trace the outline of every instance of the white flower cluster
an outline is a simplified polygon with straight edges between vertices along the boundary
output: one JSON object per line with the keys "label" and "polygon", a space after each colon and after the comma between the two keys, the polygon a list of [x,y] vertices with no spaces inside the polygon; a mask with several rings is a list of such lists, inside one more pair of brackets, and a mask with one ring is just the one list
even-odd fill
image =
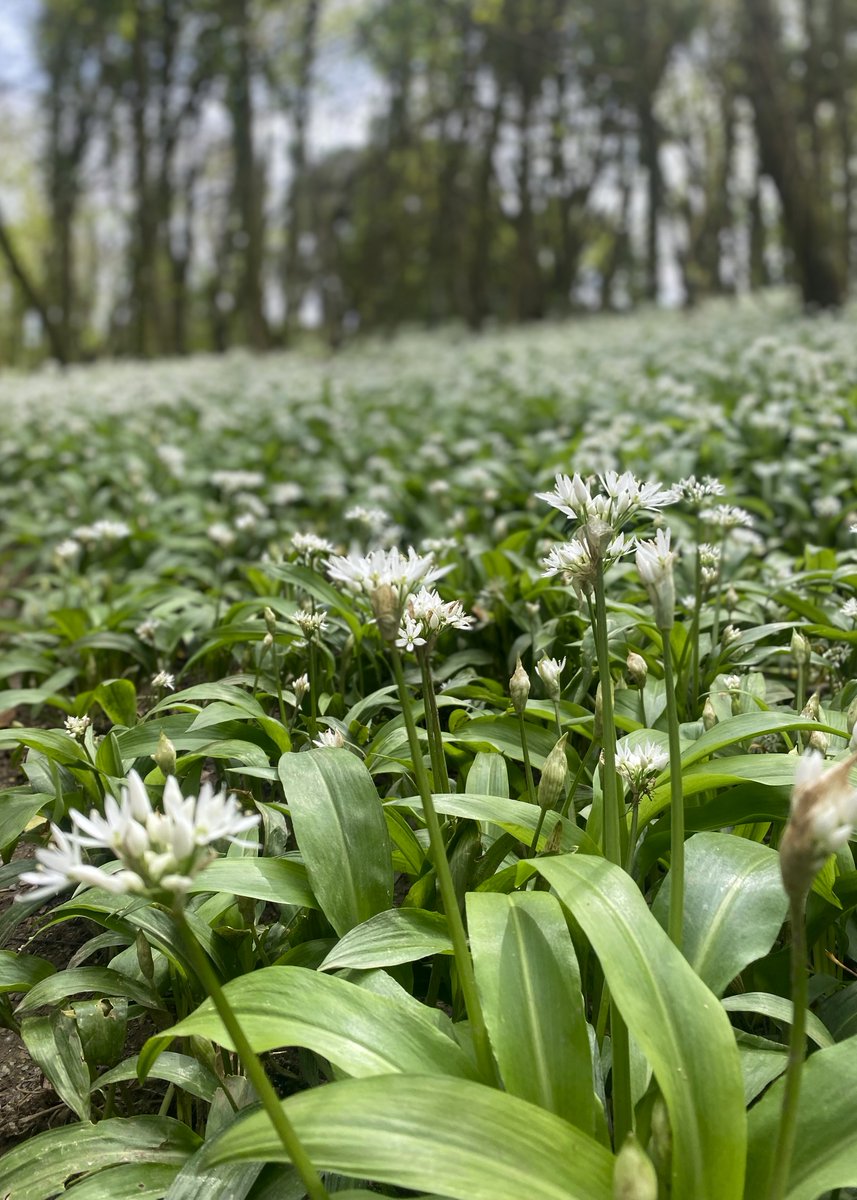
{"label": "white flower cluster", "polygon": [[675,502],[683,502],[693,508],[698,508],[707,497],[724,495],[726,489],[722,483],[714,477],[706,476],[698,480],[695,475],[691,475],[677,483],[669,490]]}
{"label": "white flower cluster", "polygon": [[708,524],[725,530],[739,528],[753,528],[753,519],[751,514],[741,507],[725,504],[714,506],[700,510],[700,518]]}
{"label": "white flower cluster", "polygon": [[413,547],[409,547],[406,556],[395,547],[389,550],[377,549],[369,551],[366,555],[352,554],[341,556],[331,556],[326,564],[329,577],[353,594],[371,599],[380,588],[391,588],[402,604],[406,596],[422,585],[433,583],[452,568],[434,568],[432,554],[420,555]]}
{"label": "white flower cluster", "polygon": [[556,490],[546,493],[537,493],[537,497],[558,509],[576,523],[576,535],[571,541],[553,547],[543,562],[545,576],[559,575],[581,595],[591,595],[598,570],[607,567],[634,548],[634,539],[626,537],[621,528],[633,517],[643,512],[656,512],[674,501],[674,495],[655,482],[641,482],[630,472],[606,471],[599,479],[602,491],[593,494],[592,485],[580,476],[556,475]]}
{"label": "white flower cluster", "polygon": [[323,611],[312,612],[307,610],[299,609],[290,615],[289,619],[299,627],[307,643],[314,638],[318,638],[327,629],[327,614]]}
{"label": "white flower cluster", "polygon": [[113,542],[129,536],[131,532],[129,525],[124,521],[104,518],[89,525],[83,525],[74,529],[73,538],[83,543]]}
{"label": "white flower cluster", "polygon": [[857,823],[857,789],[850,783],[849,773],[857,760],[855,753],[826,770],[823,754],[809,749],[798,762],[790,806],[790,815],[780,847],[781,869],[786,890],[793,896],[808,891],[814,877],[828,858],[849,840]]}
{"label": "white flower cluster", "polygon": [[407,597],[396,644],[399,648],[413,651],[416,646],[423,645],[447,628],[470,630],[475,623],[475,618],[467,615],[461,602],[457,600],[444,602],[436,590],[423,587],[420,591]]}
{"label": "white flower cluster", "polygon": [[291,545],[299,560],[309,565],[315,557],[322,554],[332,554],[335,548],[330,541],[311,532],[304,533],[296,531],[291,538]]}
{"label": "white flower cluster", "polygon": [[[42,898],[73,884],[82,883],[100,887],[112,893],[179,894],[187,891],[194,877],[212,858],[211,844],[223,839],[234,842],[258,823],[259,816],[243,814],[234,796],[214,792],[209,784],[203,784],[198,796],[183,797],[176,777],[169,776],[163,791],[163,812],[154,809],[142,779],[132,770],[119,802],[112,796],[106,796],[103,815],[94,810],[88,816],[73,810],[72,820],[79,832],[67,834],[52,824],[52,839],[47,847],[36,851],[37,869],[21,875],[21,881],[36,888],[26,898]],[[111,874],[83,861],[83,849],[111,850],[121,862],[121,869]]]}
{"label": "white flower cluster", "polygon": [[565,657],[560,660],[544,656],[537,663],[535,669],[543,684],[549,699],[555,701],[559,700],[561,692],[560,677],[567,661]]}
{"label": "white flower cluster", "polygon": [[81,716],[68,716],[65,720],[64,725],[67,732],[74,738],[79,740],[83,738],[92,721],[87,715]]}
{"label": "white flower cluster", "polygon": [[649,790],[655,778],[669,763],[669,753],[653,741],[649,740],[633,746],[622,743],[616,746],[615,759],[616,771],[626,782],[633,796],[637,798]]}

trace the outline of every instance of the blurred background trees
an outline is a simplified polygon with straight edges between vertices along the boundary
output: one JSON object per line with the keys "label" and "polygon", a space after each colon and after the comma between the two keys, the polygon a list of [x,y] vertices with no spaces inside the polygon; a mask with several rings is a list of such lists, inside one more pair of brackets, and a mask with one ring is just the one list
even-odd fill
{"label": "blurred background trees", "polygon": [[[3,95],[11,150],[0,166],[0,355],[6,363],[50,356],[65,362],[104,353],[146,356],[245,346],[258,351],[289,344],[310,326],[335,345],[358,329],[388,331],[402,323],[521,321],[591,309],[623,309],[644,301],[693,304],[702,296],[789,282],[809,307],[836,307],[845,300],[855,252],[855,104],[857,100],[857,0],[29,0],[32,86],[25,120],[11,88]],[[370,93],[360,137],[317,136],[318,117],[339,77]]]}

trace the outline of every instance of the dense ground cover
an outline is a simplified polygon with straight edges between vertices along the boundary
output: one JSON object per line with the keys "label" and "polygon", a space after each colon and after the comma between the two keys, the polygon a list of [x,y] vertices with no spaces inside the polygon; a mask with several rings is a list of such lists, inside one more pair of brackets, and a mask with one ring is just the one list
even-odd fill
{"label": "dense ground cover", "polygon": [[[0,1157],[0,1195],[100,1197],[297,1197],[350,1188],[456,1197],[610,1197],[627,1170],[640,1197],[812,1197],[857,1183],[857,1149],[848,1097],[857,1077],[854,807],[845,761],[855,717],[857,621],[857,346],[847,319],[801,320],[772,304],[542,328],[470,339],[415,337],[357,347],[332,360],[243,357],[3,377],[0,694],[10,785],[0,792],[0,883],[19,897],[0,914],[0,1020],[25,1046],[66,1107],[67,1121]],[[67,962],[48,961],[39,941],[72,919],[89,931]],[[255,1055],[296,1047],[266,1060],[290,1122],[276,1134]],[[48,884],[80,887],[52,898],[23,886],[39,870]],[[298,1171],[282,1164],[287,1148],[309,1155]]]}

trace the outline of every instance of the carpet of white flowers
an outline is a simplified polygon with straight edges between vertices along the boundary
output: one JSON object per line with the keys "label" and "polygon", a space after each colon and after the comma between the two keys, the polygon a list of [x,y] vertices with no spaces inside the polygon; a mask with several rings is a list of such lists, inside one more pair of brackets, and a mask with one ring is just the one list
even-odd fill
{"label": "carpet of white flowers", "polygon": [[[276,1083],[325,1178],[449,1196],[503,1198],[505,1184],[458,1160],[447,1169],[410,1147],[396,1166],[317,1135],[310,1096],[354,1096],[355,1112],[375,1112],[374,1064],[293,1020],[279,1037],[254,1026],[252,1012],[280,1003],[266,972],[286,970],[306,1009],[326,1005],[311,989],[337,985],[338,1020],[369,1023],[372,1004],[402,1005],[379,1029],[426,1005],[443,1024],[448,1051],[415,1048],[388,1070],[412,1075],[413,1117],[447,1136],[422,1087],[436,1073],[440,1108],[471,1118],[487,1164],[526,1119],[510,1109],[507,1132],[491,1143],[491,1124],[508,1119],[455,1088],[504,1088],[588,1142],[564,1145],[556,1177],[534,1173],[530,1195],[610,1196],[613,1158],[604,1147],[633,1125],[662,1183],[672,1177],[673,1196],[739,1197],[770,1170],[752,1148],[773,1143],[788,1042],[788,942],[777,851],[793,797],[822,778],[823,757],[843,759],[857,712],[857,349],[852,316],[809,319],[773,298],[679,313],[596,319],[471,336],[446,333],[356,344],[332,359],[307,353],[96,365],[0,376],[0,742],[7,786],[0,792],[0,886],[19,898],[0,909],[0,1023],[21,1038],[65,1107],[42,1144],[65,1135],[66,1166],[23,1146],[0,1159],[0,1194],[47,1200],[74,1176],[82,1198],[139,1193],[144,1163],[149,1197],[269,1195],[258,1164],[284,1157],[248,1119],[253,1154],[220,1132],[263,1084],[200,1002],[223,983],[256,1053],[303,1046],[302,1057],[267,1062]],[[661,925],[679,947],[682,921],[713,921],[695,887],[724,843],[759,855],[758,909],[722,899],[730,933],[713,968],[685,926],[682,968],[725,1001],[744,1087],[729,1145],[693,1141],[693,1113],[667,1083],[671,1061],[635,1022],[635,998],[610,976],[610,947],[564,892],[558,864],[603,855],[647,901],[640,956],[660,956]],[[495,1020],[476,895],[531,895],[532,867],[553,859],[542,873],[580,923],[572,927],[589,1040],[562,1042],[569,1054],[602,1054],[586,1103],[532,1093]],[[850,792],[818,837],[808,863],[809,1036],[855,1080],[857,877],[847,840],[853,823]],[[40,956],[40,938],[53,920],[88,921],[89,938],[67,963]],[[687,895],[667,914],[675,805],[685,804]],[[614,1003],[633,1032],[630,1080],[607,1082]],[[698,1149],[675,1164],[658,1157],[656,1115],[662,1093],[674,1131]],[[280,1194],[322,1196],[307,1164],[266,1179]],[[211,1164],[245,1155],[257,1173],[214,1185]],[[134,1028],[180,1030],[150,1038],[139,1064],[125,1044]],[[443,915],[466,901],[471,951]],[[707,1192],[712,1161],[741,1167]],[[827,1188],[857,1183],[851,1166],[823,1177]],[[161,1091],[134,1091],[142,1058]],[[407,1110],[409,1094],[392,1083],[385,1104]],[[348,1010],[347,989],[368,996],[366,1013]],[[436,794],[440,825],[433,827],[422,786]],[[554,989],[567,967],[538,963]],[[603,716],[605,673],[613,680],[613,713]],[[347,1117],[318,1109],[319,1129]],[[579,515],[584,541],[564,541]],[[469,1017],[472,1039],[451,1031]]]}

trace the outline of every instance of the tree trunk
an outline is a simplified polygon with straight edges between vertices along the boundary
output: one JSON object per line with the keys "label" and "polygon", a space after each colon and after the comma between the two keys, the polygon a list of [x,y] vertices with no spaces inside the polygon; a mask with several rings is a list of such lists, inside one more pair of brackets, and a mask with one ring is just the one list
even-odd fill
{"label": "tree trunk", "polygon": [[749,35],[747,45],[749,90],[754,111],[762,168],[774,182],[781,200],[785,228],[793,251],[796,271],[805,305],[812,307],[827,308],[842,306],[846,296],[846,277],[837,251],[841,244],[816,193],[816,183],[801,151],[800,134],[796,117],[785,83],[787,77],[779,53],[778,26],[770,0],[744,0]]}

